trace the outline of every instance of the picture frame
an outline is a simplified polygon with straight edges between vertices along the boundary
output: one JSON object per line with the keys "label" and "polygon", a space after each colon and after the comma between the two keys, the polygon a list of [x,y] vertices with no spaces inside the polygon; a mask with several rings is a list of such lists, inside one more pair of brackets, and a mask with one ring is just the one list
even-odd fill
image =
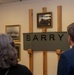
{"label": "picture frame", "polygon": [[46,12],[44,13],[37,13],[37,26],[38,28],[47,27],[52,28],[52,12]]}
{"label": "picture frame", "polygon": [[17,58],[19,62],[21,59],[21,48],[20,43],[15,43],[15,47],[17,51]]}
{"label": "picture frame", "polygon": [[12,37],[13,41],[20,41],[20,32],[21,34],[20,28],[21,30],[20,25],[6,25],[5,29],[6,27],[6,33]]}

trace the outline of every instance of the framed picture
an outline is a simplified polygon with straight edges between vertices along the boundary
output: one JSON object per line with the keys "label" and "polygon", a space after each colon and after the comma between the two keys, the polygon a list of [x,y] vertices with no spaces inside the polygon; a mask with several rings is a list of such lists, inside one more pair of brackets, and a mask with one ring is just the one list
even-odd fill
{"label": "framed picture", "polygon": [[51,29],[52,25],[52,12],[47,12],[45,13],[37,13],[37,26],[38,28],[43,27],[50,27]]}
{"label": "framed picture", "polygon": [[20,25],[6,25],[6,33],[12,37],[14,41],[20,41]]}
{"label": "framed picture", "polygon": [[15,47],[17,51],[18,59],[19,61],[21,58],[21,53],[20,48],[21,50],[20,45],[19,43],[15,43]]}

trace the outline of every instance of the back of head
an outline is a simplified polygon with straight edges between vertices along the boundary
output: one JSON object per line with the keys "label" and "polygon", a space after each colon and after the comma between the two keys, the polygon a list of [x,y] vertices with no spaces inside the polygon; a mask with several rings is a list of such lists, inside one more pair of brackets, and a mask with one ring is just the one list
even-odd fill
{"label": "back of head", "polygon": [[67,28],[68,33],[70,36],[72,41],[74,42],[74,23],[70,24]]}
{"label": "back of head", "polygon": [[14,43],[12,39],[9,35],[5,34],[0,34],[0,67],[3,68],[8,68],[12,66],[15,66],[17,63],[17,50],[15,48]]}

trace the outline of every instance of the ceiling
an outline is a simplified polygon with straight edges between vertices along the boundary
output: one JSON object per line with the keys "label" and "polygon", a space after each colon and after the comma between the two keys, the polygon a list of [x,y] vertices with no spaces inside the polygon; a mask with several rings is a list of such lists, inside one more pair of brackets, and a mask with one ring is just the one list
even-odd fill
{"label": "ceiling", "polygon": [[[15,2],[26,1],[43,1],[41,0],[0,0],[0,4],[7,3]],[[45,1],[50,1],[48,0],[42,0]]]}
{"label": "ceiling", "polygon": [[27,1],[25,0],[0,0],[0,4],[12,2],[23,1]]}

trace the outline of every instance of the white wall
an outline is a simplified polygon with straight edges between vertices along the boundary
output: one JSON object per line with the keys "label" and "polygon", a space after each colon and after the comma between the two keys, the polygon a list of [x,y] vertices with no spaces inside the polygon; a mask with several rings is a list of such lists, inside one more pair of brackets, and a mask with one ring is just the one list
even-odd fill
{"label": "white wall", "polygon": [[[0,7],[0,33],[4,33],[3,32],[5,33],[5,25],[13,25],[20,24],[21,26],[21,59],[20,63],[25,65],[29,67],[29,57],[28,52],[23,50],[23,33],[29,32],[29,28],[28,30],[29,24],[29,17],[28,12],[29,14],[29,9],[33,9],[34,13],[34,23],[33,21],[34,27],[33,25],[34,29],[34,32],[42,32],[42,30],[37,28],[36,19],[37,21],[36,16],[36,14],[40,12],[42,12],[42,7],[47,7],[47,11],[51,11],[53,14],[53,28],[49,29],[47,29],[48,32],[57,31],[57,6],[61,5],[62,7],[62,31],[66,31],[66,27],[71,23],[74,22],[74,0],[37,0],[39,1],[35,0],[33,1],[26,1],[11,3],[1,4]],[[56,75],[57,73],[57,64],[58,60],[57,56],[55,52],[48,52],[48,61],[47,65],[48,63],[47,69],[48,67],[48,75]],[[42,53],[41,51],[39,52],[34,51],[34,75],[43,75],[43,65],[42,61],[43,61]]]}

